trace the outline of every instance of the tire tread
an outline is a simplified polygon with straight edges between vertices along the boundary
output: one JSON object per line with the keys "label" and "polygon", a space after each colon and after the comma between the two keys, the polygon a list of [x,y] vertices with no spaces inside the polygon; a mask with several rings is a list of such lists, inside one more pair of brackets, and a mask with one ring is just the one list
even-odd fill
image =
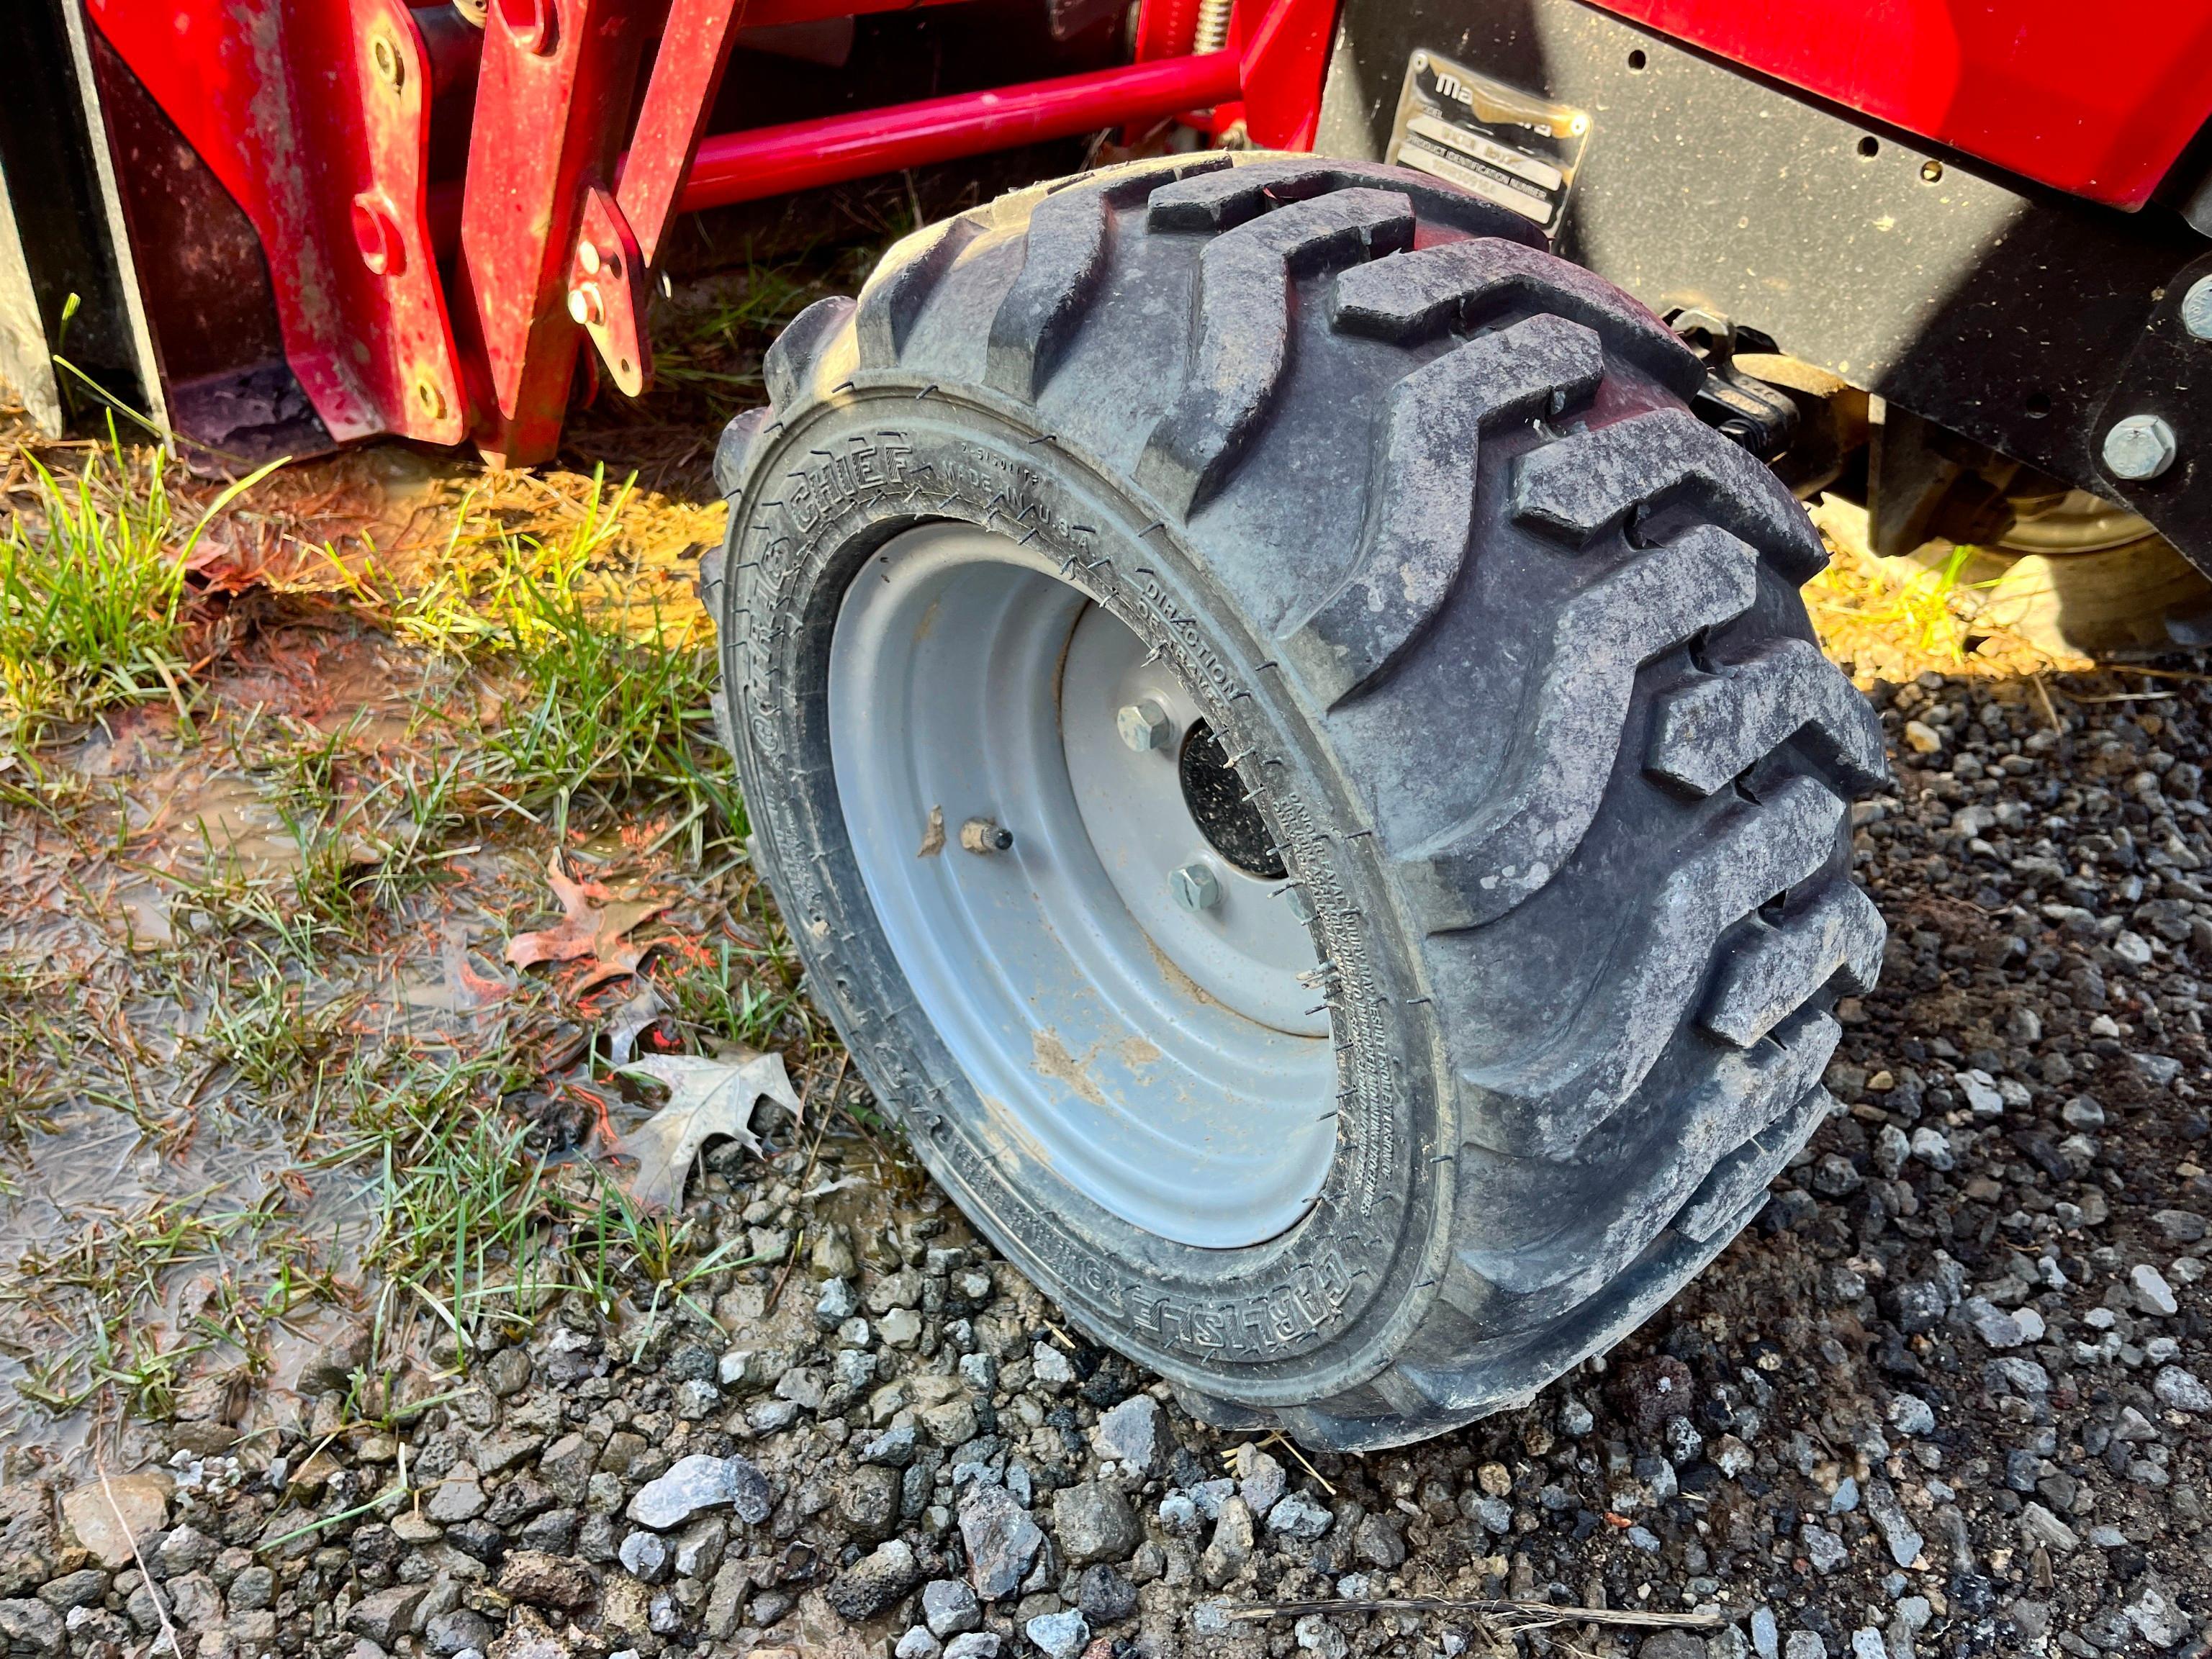
{"label": "tire tread", "polygon": [[[1239,1431],[1279,1426],[1309,1443],[1355,1451],[1402,1442],[1515,1402],[1635,1326],[1726,1243],[1833,1103],[1819,1081],[1838,1037],[1833,995],[1869,985],[1881,957],[1881,919],[1847,877],[1845,796],[1886,776],[1880,729],[1863,702],[1804,638],[1776,638],[1772,594],[1820,568],[1823,549],[1800,507],[1756,460],[1665,399],[1699,383],[1698,360],[1644,307],[1543,249],[1533,228],[1500,209],[1402,171],[1304,156],[1147,161],[1015,193],[902,243],[860,298],[809,307],[770,349],[763,369],[776,415],[730,428],[716,475],[733,494],[796,403],[825,394],[829,356],[891,374],[926,309],[988,264],[1003,286],[959,289],[983,339],[981,380],[997,398],[1033,405],[1090,353],[1076,339],[1122,302],[1118,261],[1152,238],[1197,239],[1188,258],[1189,333],[1167,406],[1146,432],[1132,470],[1164,520],[1191,520],[1235,489],[1244,461],[1267,442],[1310,306],[1347,352],[1403,351],[1371,407],[1365,489],[1349,559],[1296,597],[1271,629],[1290,681],[1331,732],[1435,672],[1442,618],[1485,597],[1481,536],[1500,517],[1530,529],[1560,575],[1493,767],[1437,830],[1389,853],[1412,915],[1437,951],[1468,948],[1573,867],[1623,781],[1697,804],[1686,853],[1656,888],[1618,896],[1619,928],[1578,1001],[1538,1035],[1458,1072],[1464,1144],[1449,1148],[1459,1234],[1428,1302],[1382,1369],[1322,1399],[1257,1407],[1171,1378],[1193,1414]],[[1480,1216],[1485,1194],[1522,1194],[1512,1218]],[[1623,370],[1634,394],[1607,402],[1605,385]],[[717,726],[731,739],[729,696],[716,696]],[[702,587],[726,585],[720,564],[702,565]],[[1000,239],[1021,243],[1009,283]]]}

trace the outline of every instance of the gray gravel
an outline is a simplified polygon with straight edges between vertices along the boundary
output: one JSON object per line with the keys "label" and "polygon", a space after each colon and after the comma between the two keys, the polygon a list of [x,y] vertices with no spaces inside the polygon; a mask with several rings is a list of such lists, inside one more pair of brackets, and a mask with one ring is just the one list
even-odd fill
{"label": "gray gravel", "polygon": [[[2212,696],[2076,707],[2063,735],[2024,687],[1934,680],[1879,699],[1900,753],[1895,791],[1859,810],[1859,869],[1893,928],[1882,988],[1841,1010],[1847,1036],[1828,1079],[1839,1104],[1746,1238],[1622,1348],[1513,1412],[1424,1446],[1354,1460],[1203,1430],[1153,1378],[1063,1334],[1055,1312],[930,1191],[909,1206],[847,1185],[833,1140],[810,1174],[802,1149],[763,1163],[718,1153],[692,1204],[715,1238],[807,1240],[798,1273],[749,1267],[709,1282],[717,1332],[688,1315],[609,1322],[580,1294],[549,1307],[527,1342],[479,1348],[464,1376],[392,1378],[398,1398],[433,1401],[387,1431],[342,1432],[338,1393],[264,1403],[270,1431],[240,1439],[221,1395],[195,1395],[130,1490],[149,1581],[70,1481],[33,1475],[0,1488],[0,1634],[11,1655],[101,1659],[146,1653],[168,1617],[188,1658],[617,1659],[677,1653],[931,1659],[1497,1654],[1511,1646],[1604,1659],[1911,1659],[1921,1653],[2204,1654],[2212,1590],[2204,1504],[2212,1363],[2203,1308],[2208,1075],[2199,971],[2212,971],[2212,843],[2200,794]],[[1480,1620],[1413,1612],[1233,1622],[1226,1614],[1253,1600],[1490,1595],[1621,1608],[1723,1611],[1734,1621],[1716,1636],[1598,1628],[1503,1638]]]}

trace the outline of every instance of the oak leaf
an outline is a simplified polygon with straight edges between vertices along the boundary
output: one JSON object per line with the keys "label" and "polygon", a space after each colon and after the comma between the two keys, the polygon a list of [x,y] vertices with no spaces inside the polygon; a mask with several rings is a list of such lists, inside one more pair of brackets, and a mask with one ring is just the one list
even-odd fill
{"label": "oak leaf", "polygon": [[625,937],[633,929],[667,908],[664,902],[627,898],[597,882],[571,880],[563,873],[557,851],[548,864],[548,880],[565,914],[554,927],[517,934],[507,943],[507,961],[520,969],[546,962],[586,961],[586,976],[573,988],[579,994],[608,980],[636,972],[652,945],[634,944]]}
{"label": "oak leaf", "polygon": [[616,1143],[616,1152],[636,1160],[638,1168],[629,1185],[633,1197],[645,1205],[680,1210],[686,1176],[701,1147],[709,1139],[727,1136],[754,1153],[762,1149],[750,1126],[755,1103],[764,1097],[781,1106],[797,1123],[803,1120],[803,1104],[791,1086],[781,1056],[740,1049],[729,1060],[678,1055],[647,1055],[617,1068],[623,1073],[649,1078],[668,1087],[671,1098],[659,1112]]}

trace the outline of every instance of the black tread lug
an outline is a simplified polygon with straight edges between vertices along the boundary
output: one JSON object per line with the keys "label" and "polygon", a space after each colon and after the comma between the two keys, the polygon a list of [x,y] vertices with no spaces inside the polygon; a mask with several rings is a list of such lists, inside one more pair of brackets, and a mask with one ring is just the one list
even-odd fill
{"label": "black tread lug", "polygon": [[856,302],[844,296],[830,296],[812,303],[793,319],[763,356],[763,374],[772,408],[778,416],[787,414],[805,393],[823,348],[851,319]]}
{"label": "black tread lug", "polygon": [[1758,459],[1681,409],[1662,409],[1579,433],[1523,457],[1515,476],[1513,501],[1516,516],[1583,546],[1599,532],[1622,524],[1634,510],[1687,495],[1717,523],[1757,547],[1793,585],[1809,580],[1826,565],[1826,550],[1802,507]]}
{"label": "black tread lug", "polygon": [[861,291],[853,317],[858,344],[860,367],[880,370],[896,366],[923,306],[967,246],[986,232],[984,224],[964,216],[929,227],[905,239],[890,249]]}
{"label": "black tread lug", "polygon": [[[1196,510],[1223,482],[1258,428],[1287,362],[1291,343],[1289,284],[1292,277],[1410,245],[1414,222],[1411,204],[1403,192],[1353,187],[1295,203],[1214,237],[1200,254],[1195,303],[1195,343],[1182,392],[1153,428],[1136,471],[1137,481],[1180,515]],[[1230,174],[1212,173],[1154,192],[1154,204],[1171,190],[1188,189]]]}
{"label": "black tread lug", "polygon": [[1404,345],[1415,345],[1443,331],[1468,330],[1506,305],[1517,302],[1571,319],[1598,331],[1611,349],[1646,371],[1678,396],[1688,397],[1703,385],[1705,369],[1695,353],[1645,306],[1583,268],[1536,248],[1484,237],[1419,248],[1345,274],[1335,285],[1332,317],[1337,329]]}
{"label": "black tread lug", "polygon": [[1046,196],[1028,216],[1022,270],[1000,302],[990,326],[985,374],[986,383],[1010,395],[1031,402],[1040,394],[1091,304],[1109,262],[1115,212],[1145,201],[1154,191],[1179,178],[1228,167],[1228,157],[1216,154],[1105,174],[1095,182],[1076,185]]}
{"label": "black tread lug", "polygon": [[1579,324],[1540,315],[1462,346],[1413,371],[1392,389],[1385,411],[1366,520],[1353,566],[1309,612],[1278,635],[1300,676],[1326,708],[1360,693],[1388,671],[1434,617],[1460,579],[1472,532],[1480,434],[1485,428],[1588,396],[1603,374],[1603,352],[1596,335]]}

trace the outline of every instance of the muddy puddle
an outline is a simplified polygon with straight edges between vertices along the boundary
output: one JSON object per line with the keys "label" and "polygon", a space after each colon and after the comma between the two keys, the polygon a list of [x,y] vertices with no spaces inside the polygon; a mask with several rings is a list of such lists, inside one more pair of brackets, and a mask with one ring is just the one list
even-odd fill
{"label": "muddy puddle", "polygon": [[[796,998],[796,969],[773,963],[754,988],[765,922],[743,854],[690,778],[705,702],[696,564],[723,530],[720,501],[586,472],[489,472],[387,446],[281,471],[206,534],[194,559],[189,666],[143,698],[118,700],[0,763],[0,1480],[53,1466],[129,1468],[149,1425],[198,1422],[210,1388],[253,1401],[227,1432],[318,1401],[288,1394],[312,1364],[317,1395],[368,1330],[372,1370],[449,1375],[460,1327],[530,1301],[518,1278],[541,1270],[571,1285],[642,1249],[673,1257],[683,1224],[642,1221],[618,1239],[597,1217],[611,1145],[661,1098],[610,1076],[617,1048],[701,1054],[732,1042],[788,1048],[798,1073],[835,1050]],[[510,941],[575,921],[547,872],[554,852],[574,887],[619,893],[633,917],[586,953],[509,961]],[[577,648],[555,676],[529,643],[564,629]],[[575,691],[574,663],[615,665]],[[679,668],[653,671],[650,640]]]}

